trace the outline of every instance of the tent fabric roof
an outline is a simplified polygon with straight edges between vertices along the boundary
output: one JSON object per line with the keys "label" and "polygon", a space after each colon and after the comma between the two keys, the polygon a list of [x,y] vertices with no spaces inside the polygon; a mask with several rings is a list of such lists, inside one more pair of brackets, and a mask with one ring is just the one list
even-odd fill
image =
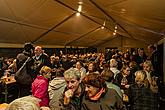
{"label": "tent fabric roof", "polygon": [[[133,47],[144,46],[152,43],[156,43],[164,37],[165,29],[165,13],[164,15],[165,6],[164,8],[165,0],[0,0],[0,47],[5,47],[7,46],[16,47],[27,42],[32,42],[37,45],[43,45],[49,47],[75,46],[86,47],[105,47],[109,46],[116,47]],[[77,9],[80,2],[82,2],[82,11],[80,16],[76,16]],[[113,35],[114,30],[117,25],[117,34]],[[101,30],[101,26],[105,23],[105,28]]]}

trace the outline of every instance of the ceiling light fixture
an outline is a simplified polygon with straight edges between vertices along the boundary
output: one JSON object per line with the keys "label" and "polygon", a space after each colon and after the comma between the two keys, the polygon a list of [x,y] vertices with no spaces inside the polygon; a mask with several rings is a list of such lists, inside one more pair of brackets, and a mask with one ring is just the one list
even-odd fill
{"label": "ceiling light fixture", "polygon": [[81,1],[79,2],[78,3],[78,7],[77,11],[76,16],[80,16],[80,14],[82,10],[82,6],[83,2]]}
{"label": "ceiling light fixture", "polygon": [[80,16],[80,12],[78,12],[77,11],[76,16]]}
{"label": "ceiling light fixture", "polygon": [[82,5],[80,4],[79,3],[77,11],[80,12],[82,11]]}
{"label": "ceiling light fixture", "polygon": [[116,30],[118,28],[116,24],[115,27]]}
{"label": "ceiling light fixture", "polygon": [[104,29],[104,26],[101,26],[101,29]]}
{"label": "ceiling light fixture", "polygon": [[105,20],[103,24],[101,27],[101,29],[104,29],[105,25]]}

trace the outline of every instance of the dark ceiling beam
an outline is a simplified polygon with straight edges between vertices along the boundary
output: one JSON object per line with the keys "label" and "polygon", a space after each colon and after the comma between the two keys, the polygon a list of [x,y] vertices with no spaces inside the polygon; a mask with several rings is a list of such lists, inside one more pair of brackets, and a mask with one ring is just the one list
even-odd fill
{"label": "dark ceiling beam", "polygon": [[[94,20],[85,14],[83,13],[81,13],[83,16],[92,21],[100,25],[100,26],[104,25]],[[105,28],[112,32],[114,31],[112,30],[106,26],[104,26]]]}
{"label": "dark ceiling beam", "polygon": [[72,10],[77,12],[77,10],[76,10],[68,5],[67,5],[59,0],[53,0],[64,6]]}
{"label": "dark ceiling beam", "polygon": [[126,29],[122,26],[111,16],[103,9],[97,4],[92,0],[88,0],[94,5],[107,16],[116,24],[128,34],[131,38],[135,39]]}
{"label": "dark ceiling beam", "polygon": [[[79,12],[77,10],[64,3],[59,0],[53,0],[64,6],[76,12]],[[100,25],[100,26],[104,25],[100,23],[93,19],[87,15],[85,13],[81,12],[81,16],[82,14],[83,16],[91,21],[93,21],[95,23]],[[109,28],[105,26],[105,28],[106,28],[111,31],[113,32],[114,31]]]}
{"label": "dark ceiling beam", "polygon": [[69,46],[71,44],[84,37],[89,34],[98,30],[99,28],[100,30],[100,26],[86,33],[75,39],[65,44],[65,46]]}
{"label": "dark ceiling beam", "polygon": [[[134,38],[130,33],[129,34],[127,30],[124,29],[126,28],[123,28],[120,24],[116,22],[116,20],[112,17],[105,11],[101,8],[99,7],[101,6],[99,6],[94,2],[92,0],[88,0],[93,4],[99,9],[106,15],[115,23],[127,33],[130,37],[124,36],[122,37],[130,38],[131,36],[132,39],[140,41],[145,43],[148,44],[146,41],[139,39]],[[64,6],[76,12],[79,12],[77,10],[73,8],[68,5],[67,5],[59,0],[53,0]],[[103,25],[101,24],[90,17],[88,16],[90,15],[86,15],[86,13],[81,12],[81,16],[82,15],[91,21],[96,22],[94,23],[101,25],[99,26]],[[114,31],[110,29],[105,26],[105,28],[106,28],[111,31],[113,32]],[[82,38],[82,36],[85,37],[84,35],[86,34],[83,35],[79,38]],[[104,44],[105,43],[108,42],[104,40]],[[122,36],[119,32],[118,34]],[[100,44],[101,46],[103,43],[101,45],[99,42],[98,46]],[[117,37],[112,37],[115,38]],[[111,40],[111,37],[110,38]]]}
{"label": "dark ceiling beam", "polygon": [[28,24],[19,22],[18,21],[14,21],[9,19],[4,19],[0,18],[0,22],[1,21],[14,24],[18,24],[24,26],[33,28],[38,29],[47,30],[49,29],[45,28],[38,26]]}
{"label": "dark ceiling beam", "polygon": [[50,32],[62,24],[72,17],[72,16],[76,14],[74,13],[71,14],[71,15],[67,17],[63,20],[48,30],[42,34],[34,40],[31,42],[34,43],[37,41]]}
{"label": "dark ceiling beam", "polygon": [[[120,24],[116,22],[116,20],[112,17],[105,11],[99,6],[94,2],[92,0],[88,0],[93,4],[99,9],[106,15],[116,24],[127,33],[130,37],[124,36],[123,37],[130,38],[131,36],[132,39],[140,41],[145,43],[148,44],[148,43],[142,40],[134,38],[126,29],[125,31],[125,28],[120,25]],[[59,0],[53,0],[64,6],[76,12],[79,12],[77,10],[73,8],[68,5],[67,5]],[[94,23],[101,25],[99,26],[103,25],[93,19],[84,13],[82,11],[81,14],[82,15],[91,21],[96,22]],[[88,34],[87,33],[79,37],[81,38],[86,37],[84,36]],[[106,28],[111,31],[113,32],[114,31],[105,26],[105,28]],[[122,35],[118,33],[118,35],[120,35],[123,36]],[[99,45],[102,45],[104,43],[101,44]],[[106,42],[108,41],[103,42],[105,43]],[[69,43],[65,44],[68,45],[68,44]],[[117,37],[112,37],[115,38]]]}
{"label": "dark ceiling beam", "polygon": [[[73,40],[65,44],[65,46],[68,46],[72,43],[80,39],[93,32],[100,28],[103,24],[100,23],[93,19],[87,15],[85,13],[81,12],[81,15],[93,22],[100,25],[100,26],[88,32]],[[60,4],[76,12],[79,12],[77,10],[64,3],[59,0],[53,0]],[[105,26],[104,25],[105,28],[112,32],[114,31],[109,28]]]}

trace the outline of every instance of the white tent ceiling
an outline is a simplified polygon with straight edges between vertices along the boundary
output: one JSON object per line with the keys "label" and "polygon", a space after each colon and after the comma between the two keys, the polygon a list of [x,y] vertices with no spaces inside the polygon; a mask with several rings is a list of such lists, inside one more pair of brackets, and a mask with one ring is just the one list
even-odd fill
{"label": "white tent ceiling", "polygon": [[[92,47],[90,46],[99,47],[142,47],[147,45],[151,43],[155,43],[162,39],[164,35],[165,29],[165,0],[0,0],[0,47],[17,47],[27,42],[32,42],[37,45],[42,45],[46,47],[69,46]],[[76,16],[79,2],[83,2],[82,7],[82,12],[80,16]],[[116,24],[117,26],[117,35],[114,36],[113,34]],[[102,29],[100,27],[105,23],[106,28]]]}

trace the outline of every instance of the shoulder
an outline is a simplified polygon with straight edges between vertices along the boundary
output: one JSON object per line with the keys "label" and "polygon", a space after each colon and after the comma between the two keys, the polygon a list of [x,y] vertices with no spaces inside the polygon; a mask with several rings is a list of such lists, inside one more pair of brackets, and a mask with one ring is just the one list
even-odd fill
{"label": "shoulder", "polygon": [[107,90],[105,94],[104,98],[109,99],[113,99],[113,96],[114,98],[117,94],[116,90],[111,88],[107,88]]}
{"label": "shoulder", "polygon": [[36,84],[40,86],[47,85],[48,85],[48,80],[47,79],[42,77],[43,76],[39,76],[34,80],[33,84]]}
{"label": "shoulder", "polygon": [[27,58],[27,56],[23,53],[19,53],[17,56],[18,61],[19,60],[23,60]]}
{"label": "shoulder", "polygon": [[49,58],[49,56],[45,53],[44,53],[40,56],[43,58]]}

